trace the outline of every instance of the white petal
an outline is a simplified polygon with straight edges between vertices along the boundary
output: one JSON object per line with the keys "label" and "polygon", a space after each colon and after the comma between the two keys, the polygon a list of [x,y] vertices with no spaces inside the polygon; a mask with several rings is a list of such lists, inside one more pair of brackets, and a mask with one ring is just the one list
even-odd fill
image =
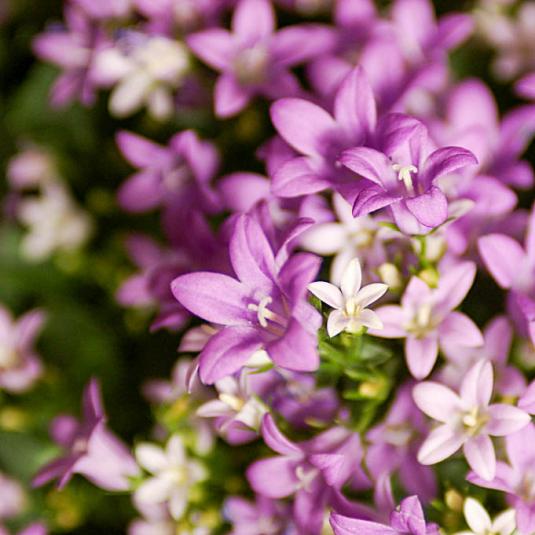
{"label": "white petal", "polygon": [[186,461],[185,451],[183,443],[181,437],[178,435],[173,435],[169,440],[167,444],[166,451],[167,457],[169,461],[172,466],[183,466]]}
{"label": "white petal", "polygon": [[338,309],[343,308],[344,304],[344,300],[342,294],[338,288],[332,284],[324,281],[317,281],[308,285],[308,290],[322,301],[333,308]]}
{"label": "white petal", "polygon": [[330,337],[334,337],[345,329],[348,325],[350,321],[340,310],[335,310],[330,313],[328,318],[327,325],[327,331]]}
{"label": "white petal", "polygon": [[496,516],[492,524],[491,531],[496,533],[500,535],[512,535],[512,534],[516,528],[516,511],[513,509],[509,509]]}
{"label": "white petal", "polygon": [[168,467],[168,461],[163,449],[153,444],[147,443],[140,443],[135,449],[135,456],[139,465],[151,473],[156,474]]}
{"label": "white petal", "polygon": [[205,403],[198,408],[196,412],[197,415],[204,418],[210,418],[229,415],[232,415],[233,413],[232,409],[225,403],[218,399],[216,400],[212,400]]}
{"label": "white petal", "polygon": [[142,71],[137,71],[122,80],[115,88],[112,92],[109,103],[110,112],[117,117],[124,117],[132,113],[142,106],[146,94],[152,81],[150,77]]}
{"label": "white petal", "polygon": [[172,491],[169,503],[169,510],[172,517],[176,520],[181,519],[184,514],[187,504],[187,495],[185,487],[177,487]]}
{"label": "white petal", "polygon": [[347,298],[355,296],[361,287],[362,277],[361,266],[358,258],[354,258],[349,263],[344,271],[341,282],[341,287],[342,293],[346,299]]}
{"label": "white petal", "polygon": [[216,381],[215,386],[218,392],[227,394],[234,395],[238,394],[238,384],[235,378],[229,376],[222,379]]}
{"label": "white petal", "polygon": [[315,225],[309,230],[304,233],[301,239],[301,244],[304,249],[322,255],[331,255],[342,249],[347,242],[348,238],[347,233],[343,226],[339,223],[330,222]]}
{"label": "white petal", "polygon": [[170,478],[158,477],[156,478],[151,478],[141,484],[135,493],[136,500],[142,503],[151,504],[164,503],[169,497],[172,489],[175,483]]}
{"label": "white petal", "polygon": [[459,450],[466,438],[461,433],[457,433],[447,425],[442,425],[432,430],[420,448],[417,455],[418,461],[422,464],[429,465],[437,463],[449,457]]}
{"label": "white petal", "polygon": [[356,296],[356,300],[359,305],[364,308],[381,298],[385,294],[388,289],[388,285],[381,283],[374,283],[367,285],[359,290]]}
{"label": "white petal", "polygon": [[365,309],[360,313],[359,320],[361,321],[362,325],[368,328],[373,329],[381,329],[384,327],[383,323],[378,315],[373,311],[369,309]]}
{"label": "white petal", "polygon": [[484,507],[480,503],[479,501],[469,497],[464,501],[464,514],[467,524],[474,533],[483,535],[491,529],[491,519]]}

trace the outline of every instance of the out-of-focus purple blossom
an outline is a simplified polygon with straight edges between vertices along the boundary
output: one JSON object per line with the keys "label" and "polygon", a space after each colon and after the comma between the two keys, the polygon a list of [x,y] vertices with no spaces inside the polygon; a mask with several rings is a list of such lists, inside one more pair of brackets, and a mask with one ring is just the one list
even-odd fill
{"label": "out-of-focus purple blossom", "polygon": [[333,309],[329,315],[327,323],[327,331],[330,337],[336,336],[343,331],[354,333],[360,332],[365,328],[379,330],[383,327],[382,322],[375,312],[367,307],[382,297],[388,289],[388,285],[381,283],[372,283],[362,287],[362,272],[359,259],[354,257],[347,265],[342,275],[340,288],[330,283],[322,281],[314,282],[308,285],[309,291]]}
{"label": "out-of-focus purple blossom", "polygon": [[439,344],[457,343],[466,347],[475,347],[483,345],[483,338],[478,328],[468,316],[453,310],[461,304],[473,283],[477,267],[472,262],[465,262],[453,267],[440,276],[438,287],[432,290],[420,277],[412,277],[401,299],[401,305],[387,305],[378,308],[376,312],[383,323],[383,329],[373,329],[369,332],[376,336],[388,338],[405,338],[405,355],[410,372],[416,379],[423,379],[430,373],[437,359]]}
{"label": "out-of-focus purple blossom", "polygon": [[130,212],[143,212],[163,206],[175,205],[188,206],[188,208],[198,207],[211,213],[218,209],[218,200],[210,185],[217,171],[219,164],[219,155],[216,148],[210,143],[201,140],[194,131],[188,130],[175,135],[165,147],[152,142],[138,135],[124,131],[117,134],[117,143],[123,155],[131,165],[139,170],[122,185],[118,192],[118,199],[122,208]]}
{"label": "out-of-focus purple blossom", "polygon": [[356,68],[345,77],[337,92],[334,104],[334,115],[310,101],[299,98],[288,98],[282,99],[273,104],[271,110],[272,121],[280,136],[299,153],[299,156],[284,163],[273,176],[273,192],[281,197],[293,197],[317,192],[332,187],[338,191],[347,199],[353,202],[363,181],[355,178],[353,174],[341,167],[340,159],[344,151],[353,147],[365,145],[374,147],[389,156],[400,145],[407,142],[422,126],[416,119],[400,114],[391,114],[377,118],[376,106],[373,93],[362,68]]}
{"label": "out-of-focus purple blossom", "polygon": [[234,115],[243,109],[255,95],[262,95],[270,99],[274,99],[299,94],[301,90],[297,77],[288,69],[297,64],[302,63],[329,47],[332,41],[331,29],[317,25],[301,25],[291,26],[275,32],[275,16],[273,8],[269,0],[239,0],[232,19],[232,32],[217,28],[203,31],[189,36],[186,42],[197,56],[221,74],[216,83],[214,94],[216,115],[222,118]]}
{"label": "out-of-focus purple blossom", "polygon": [[22,485],[17,481],[8,477],[4,474],[0,474],[0,520],[7,519],[15,516],[22,512],[27,504],[27,500]]}
{"label": "out-of-focus purple blossom", "polygon": [[149,112],[154,118],[162,120],[170,118],[176,108],[174,92],[183,84],[190,69],[190,62],[187,48],[179,41],[161,36],[148,36],[144,34],[132,32],[127,34],[113,46],[104,48],[95,56],[92,75],[93,81],[103,87],[113,87],[109,102],[110,113],[118,117],[125,117],[139,110],[145,104]]}
{"label": "out-of-focus purple blossom", "polygon": [[423,437],[428,430],[425,419],[414,403],[411,393],[413,385],[409,382],[399,388],[395,399],[384,421],[370,429],[365,436],[369,444],[366,451],[365,461],[368,468],[375,481],[379,481],[385,474],[389,475],[398,472],[400,481],[405,489],[410,493],[416,493],[426,501],[430,501],[436,496],[437,488],[436,478],[433,470],[417,461],[417,452]]}
{"label": "out-of-focus purple blossom", "polygon": [[59,479],[58,488],[63,488],[75,473],[81,474],[101,488],[112,491],[123,491],[131,488],[128,478],[139,475],[139,469],[134,459],[124,444],[106,428],[105,423],[106,418],[102,404],[99,383],[93,378],[87,386],[84,392],[83,403],[83,420],[79,421],[70,416],[58,416],[52,423],[51,432],[53,440],[65,450],[64,455],[46,465],[38,472],[33,481],[33,485],[37,487],[45,484],[54,479]]}
{"label": "out-of-focus purple blossom", "polygon": [[58,179],[55,163],[50,153],[40,147],[36,147],[31,146],[24,149],[9,160],[6,175],[12,188],[16,190],[24,190],[30,188],[35,188],[54,181]]}
{"label": "out-of-focus purple blossom", "polygon": [[211,383],[240,369],[257,350],[263,348],[278,366],[299,371],[310,371],[316,369],[319,363],[315,334],[320,325],[321,317],[306,300],[306,285],[313,280],[319,267],[319,258],[305,253],[288,256],[286,245],[274,252],[258,222],[248,215],[241,215],[236,221],[229,248],[232,265],[238,279],[220,273],[200,272],[183,275],[173,281],[172,290],[178,301],[189,310],[204,320],[226,326],[211,338],[200,354],[200,376],[204,383]]}
{"label": "out-of-focus purple blossom", "polygon": [[438,535],[439,531],[438,526],[434,524],[427,524],[421,504],[417,496],[411,496],[401,501],[400,505],[396,510],[392,512],[390,520],[390,526],[370,521],[347,517],[337,513],[332,513],[330,520],[333,531],[335,535]]}
{"label": "out-of-focus purple blossom", "polygon": [[240,497],[231,497],[226,500],[223,507],[223,513],[225,517],[232,525],[231,535],[267,535],[280,533],[287,528],[291,517],[289,507],[284,502],[271,499],[259,494],[253,502]]}
{"label": "out-of-focus purple blossom", "polygon": [[483,332],[484,344],[480,347],[471,348],[463,347],[453,340],[442,344],[442,349],[448,361],[439,373],[441,381],[447,385],[456,388],[460,386],[462,380],[469,368],[481,359],[486,359],[493,364],[496,376],[496,391],[505,396],[512,396],[517,397],[525,391],[526,381],[523,375],[516,367],[507,364],[513,336],[511,324],[505,316],[498,316],[489,322]]}
{"label": "out-of-focus purple blossom", "polygon": [[516,522],[518,530],[521,535],[530,535],[535,529],[535,453],[532,447],[535,436],[535,427],[532,423],[515,433],[509,434],[505,437],[505,446],[509,464],[502,461],[497,462],[495,477],[491,481],[487,481],[474,473],[470,473],[467,479],[472,483],[486,488],[495,489],[506,493],[508,501],[516,511]]}
{"label": "out-of-focus purple blossom", "polygon": [[[35,522],[18,531],[16,535],[47,535],[48,532],[44,524],[40,522]],[[10,535],[15,532],[9,532],[4,526],[0,526],[0,535]]]}
{"label": "out-of-focus purple blossom", "polygon": [[334,427],[307,442],[294,443],[285,437],[278,429],[271,415],[266,414],[262,423],[262,435],[266,444],[280,456],[257,461],[248,468],[247,477],[254,491],[268,498],[277,499],[294,495],[293,516],[297,527],[303,531],[315,533],[322,525],[325,505],[334,499],[335,492],[351,478],[357,477],[366,478],[360,466],[363,453],[359,435],[340,427]]}
{"label": "out-of-focus purple blossom", "polygon": [[535,100],[535,72],[534,72],[527,75],[518,81],[516,85],[516,89],[517,93],[523,97],[528,99]]}
{"label": "out-of-focus purple blossom", "polygon": [[451,456],[461,447],[469,465],[479,477],[487,481],[493,480],[496,473],[496,460],[494,447],[489,436],[507,436],[525,427],[530,421],[529,415],[515,406],[504,404],[489,404],[493,393],[493,372],[491,363],[483,359],[471,367],[463,379],[458,394],[441,384],[434,382],[421,382],[413,388],[413,395],[416,405],[426,414],[441,423],[429,435],[418,452],[418,460],[424,464],[435,464]]}
{"label": "out-of-focus purple blossom", "polygon": [[52,27],[46,32],[37,36],[33,43],[33,50],[40,59],[53,63],[62,69],[62,73],[51,88],[51,103],[55,106],[64,106],[77,99],[86,106],[93,104],[95,100],[95,84],[92,78],[95,57],[98,51],[106,46],[107,40],[102,29],[80,9],[74,6],[67,6],[64,13],[65,27]]}
{"label": "out-of-focus purple blossom", "polygon": [[20,393],[29,389],[42,374],[42,364],[39,357],[34,348],[35,340],[41,331],[46,315],[40,310],[35,310],[28,312],[16,320],[6,308],[0,305],[0,388],[15,393]]}
{"label": "out-of-focus purple blossom", "polygon": [[86,13],[90,17],[96,20],[101,20],[123,18],[130,14],[132,0],[72,0],[72,4],[78,7]]}

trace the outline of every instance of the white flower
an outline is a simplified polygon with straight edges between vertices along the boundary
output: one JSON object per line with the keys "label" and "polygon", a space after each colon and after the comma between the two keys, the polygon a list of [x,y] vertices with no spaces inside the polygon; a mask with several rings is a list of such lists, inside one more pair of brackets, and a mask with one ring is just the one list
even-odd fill
{"label": "white flower", "polygon": [[301,244],[305,249],[324,256],[335,255],[331,265],[330,280],[333,284],[340,284],[342,274],[349,261],[358,253],[367,250],[367,258],[371,255],[377,257],[380,264],[383,260],[381,240],[377,239],[376,233],[383,233],[387,230],[380,227],[374,219],[368,216],[364,216],[356,218],[352,215],[352,206],[338,194],[333,194],[333,205],[334,213],[338,221],[319,223],[303,234]]}
{"label": "white flower", "polygon": [[170,116],[175,108],[173,90],[180,86],[190,66],[188,51],[182,43],[162,36],[156,36],[145,39],[140,36],[133,45],[133,49],[126,54],[118,48],[111,48],[101,51],[96,59],[94,76],[96,81],[103,85],[110,85],[117,84],[111,94],[109,105],[112,114],[119,117],[124,117],[133,113],[146,104],[151,115],[158,119],[164,119]]}
{"label": "white flower", "polygon": [[171,516],[177,520],[183,516],[188,502],[189,488],[206,477],[205,471],[201,464],[194,460],[187,458],[182,439],[177,435],[173,435],[169,440],[165,449],[150,443],[142,443],[136,447],[135,453],[138,464],[154,476],[142,483],[135,493],[136,502],[148,504],[156,504],[167,503]]}
{"label": "white flower", "polygon": [[357,332],[363,327],[380,329],[384,326],[376,313],[366,307],[381,298],[389,287],[385,284],[379,283],[372,283],[361,288],[362,276],[360,262],[355,257],[347,266],[342,275],[340,289],[335,285],[321,281],[315,282],[308,285],[309,291],[328,305],[335,309],[330,313],[327,324],[327,331],[330,337],[335,336],[344,330],[353,333]]}
{"label": "white flower", "polygon": [[251,390],[248,372],[242,372],[239,381],[232,377],[226,377],[216,382],[215,386],[218,392],[218,399],[209,401],[200,406],[197,411],[197,415],[204,417],[224,417],[225,421],[219,430],[224,434],[226,430],[234,421],[239,422],[254,430],[259,430],[263,416],[267,412],[267,408],[256,396],[251,394]]}
{"label": "white flower", "polygon": [[89,238],[92,228],[92,223],[88,215],[77,206],[69,196],[66,190],[58,182],[44,186],[39,197],[25,198],[19,205],[17,214],[22,224],[28,226],[28,232],[22,242],[22,254],[30,260],[44,260],[57,250],[69,251],[79,247]]}
{"label": "white flower", "polygon": [[476,500],[470,497],[465,500],[464,507],[464,515],[467,523],[471,531],[465,531],[457,533],[457,535],[512,535],[516,528],[515,513],[514,509],[509,509],[496,516],[493,522],[483,506]]}

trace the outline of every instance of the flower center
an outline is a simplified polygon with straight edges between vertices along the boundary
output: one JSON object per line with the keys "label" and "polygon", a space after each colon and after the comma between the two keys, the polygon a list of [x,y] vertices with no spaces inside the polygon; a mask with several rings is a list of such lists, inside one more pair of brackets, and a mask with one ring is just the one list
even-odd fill
{"label": "flower center", "polygon": [[392,167],[394,171],[398,173],[398,180],[403,183],[406,189],[410,194],[414,194],[415,190],[411,173],[418,173],[418,168],[413,165],[407,165],[393,164]]}
{"label": "flower center", "polygon": [[6,344],[4,345],[0,345],[0,369],[9,369],[15,367],[18,363],[20,359],[18,352],[13,348]]}
{"label": "flower center", "polygon": [[418,338],[424,337],[427,333],[433,329],[432,310],[432,305],[429,303],[425,303],[418,308],[412,319],[405,327],[408,332],[414,335]]}
{"label": "flower center", "polygon": [[359,317],[362,311],[363,307],[360,305],[355,297],[351,297],[345,301],[344,314],[346,317],[355,319]]}
{"label": "flower center", "polygon": [[463,425],[466,433],[471,436],[476,436],[482,429],[489,419],[488,415],[484,413],[480,412],[480,408],[476,406],[469,411],[465,412],[461,419]]}
{"label": "flower center", "polygon": [[245,401],[241,398],[237,396],[225,393],[221,393],[219,396],[220,400],[231,408],[236,412],[240,412],[245,405]]}
{"label": "flower center", "polygon": [[78,454],[82,454],[86,452],[87,451],[88,443],[87,439],[83,438],[80,437],[75,440],[71,448],[73,453]]}
{"label": "flower center", "polygon": [[311,468],[307,470],[303,465],[299,465],[295,470],[296,477],[299,481],[298,490],[302,489],[307,492],[311,492],[311,485],[314,480],[318,474],[319,470],[315,468]]}
{"label": "flower center", "polygon": [[236,76],[241,84],[248,85],[260,84],[266,80],[269,60],[268,52],[264,46],[257,45],[252,47],[242,50],[238,55],[234,63],[235,72]]}
{"label": "flower center", "polygon": [[532,504],[535,500],[535,473],[531,470],[527,470],[521,482],[517,491],[517,495],[521,497],[525,501]]}
{"label": "flower center", "polygon": [[286,327],[286,323],[285,318],[274,312],[267,307],[273,302],[271,296],[266,296],[259,300],[259,304],[251,303],[248,305],[248,309],[254,312],[256,312],[257,316],[258,322],[263,328],[278,328],[275,326],[268,326],[268,320],[282,327]]}
{"label": "flower center", "polygon": [[180,164],[168,172],[163,172],[163,183],[166,189],[172,192],[177,192],[181,191],[185,183],[186,183],[192,179],[192,175],[190,170],[188,166],[184,164]]}

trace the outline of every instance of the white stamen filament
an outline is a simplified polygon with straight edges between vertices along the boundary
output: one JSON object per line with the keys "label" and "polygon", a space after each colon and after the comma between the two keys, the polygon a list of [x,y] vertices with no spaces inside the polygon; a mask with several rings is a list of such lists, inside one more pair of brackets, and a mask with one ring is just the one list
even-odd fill
{"label": "white stamen filament", "polygon": [[258,322],[262,327],[267,328],[268,326],[268,320],[269,320],[285,328],[286,323],[284,318],[278,314],[270,310],[268,307],[272,302],[272,297],[266,296],[259,301],[258,305],[253,303],[248,305],[248,309],[257,313]]}
{"label": "white stamen filament", "polygon": [[394,171],[398,173],[398,180],[403,182],[407,191],[412,194],[415,192],[412,178],[411,173],[418,173],[418,168],[413,165],[407,165],[393,164],[392,167]]}
{"label": "white stamen filament", "polygon": [[298,488],[306,491],[307,492],[311,492],[311,484],[318,474],[319,470],[312,468],[307,471],[301,464],[295,469],[295,473],[300,483],[299,484]]}

